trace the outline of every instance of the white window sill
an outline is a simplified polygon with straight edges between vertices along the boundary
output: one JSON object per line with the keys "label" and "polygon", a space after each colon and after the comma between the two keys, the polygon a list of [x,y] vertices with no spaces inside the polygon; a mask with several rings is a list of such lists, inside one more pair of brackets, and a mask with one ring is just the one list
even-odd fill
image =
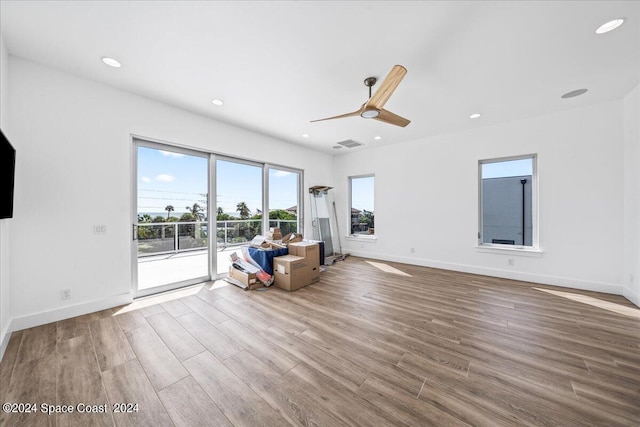
{"label": "white window sill", "polygon": [[347,240],[354,241],[367,242],[374,243],[377,239],[378,238],[374,235],[349,235],[345,236],[346,241]]}
{"label": "white window sill", "polygon": [[515,256],[534,257],[542,257],[544,251],[538,248],[518,246],[512,246],[484,245],[477,245],[476,248],[478,252],[485,253],[502,254]]}

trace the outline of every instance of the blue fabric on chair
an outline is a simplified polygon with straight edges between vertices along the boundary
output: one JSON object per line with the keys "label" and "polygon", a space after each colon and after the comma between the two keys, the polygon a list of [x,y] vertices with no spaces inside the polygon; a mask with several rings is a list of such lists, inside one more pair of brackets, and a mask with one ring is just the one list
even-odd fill
{"label": "blue fabric on chair", "polygon": [[249,248],[249,253],[251,257],[264,271],[270,275],[273,275],[273,258],[279,256],[288,255],[288,248],[276,249],[270,250],[266,250],[250,247]]}

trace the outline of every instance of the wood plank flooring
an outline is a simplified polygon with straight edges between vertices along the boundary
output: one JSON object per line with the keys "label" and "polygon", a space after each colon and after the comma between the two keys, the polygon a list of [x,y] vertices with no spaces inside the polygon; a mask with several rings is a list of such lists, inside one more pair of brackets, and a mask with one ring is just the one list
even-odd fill
{"label": "wood plank flooring", "polygon": [[[640,426],[640,310],[622,297],[393,263],[371,262],[362,258],[351,257],[326,269],[320,282],[290,294],[275,288],[247,292],[221,281],[137,301],[132,304],[13,333],[0,367],[0,401],[73,406],[74,413],[0,413],[1,426],[305,426]],[[129,412],[113,412],[113,404],[138,404]],[[104,413],[77,413],[79,402]]]}

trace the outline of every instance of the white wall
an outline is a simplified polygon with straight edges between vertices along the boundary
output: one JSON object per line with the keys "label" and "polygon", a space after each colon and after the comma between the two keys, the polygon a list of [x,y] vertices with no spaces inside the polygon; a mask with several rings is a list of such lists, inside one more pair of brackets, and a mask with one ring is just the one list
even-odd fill
{"label": "white wall", "polygon": [[[305,187],[332,179],[332,158],[328,155],[280,141],[64,73],[21,59],[11,57],[9,70],[12,77],[10,95],[12,138],[19,147],[14,219],[10,238],[11,256],[11,310],[13,330],[80,312],[125,302],[131,299],[131,133],[196,148],[304,169]],[[93,235],[92,224],[106,224],[106,235]],[[72,289],[72,301],[61,301],[59,291],[64,288]],[[310,213],[306,206],[307,229],[310,233]]]}
{"label": "white wall", "polygon": [[[336,201],[340,212],[344,213],[344,230],[348,230],[348,213],[346,187],[348,176],[375,172],[375,223],[376,241],[346,240],[345,247],[350,253],[376,258],[524,280],[622,294],[623,248],[623,167],[622,102],[615,101],[544,116],[368,150],[338,155],[335,162]],[[535,257],[480,252],[476,247],[478,227],[478,160],[533,153],[538,154],[539,188],[539,237],[543,255]],[[514,266],[507,265],[508,258],[514,259]],[[430,120],[426,117],[415,120]]]}
{"label": "white wall", "polygon": [[[8,332],[10,316],[9,293],[9,237],[10,219],[0,219],[0,359],[1,359],[9,339],[9,334]],[[0,33],[0,127],[9,138],[10,133],[8,130],[8,116],[9,112],[8,101],[8,80],[9,56],[2,36]]]}
{"label": "white wall", "polygon": [[640,307],[640,128],[640,86],[638,86],[623,99],[624,118],[624,231],[624,249],[625,253],[623,279],[624,288],[623,295]]}

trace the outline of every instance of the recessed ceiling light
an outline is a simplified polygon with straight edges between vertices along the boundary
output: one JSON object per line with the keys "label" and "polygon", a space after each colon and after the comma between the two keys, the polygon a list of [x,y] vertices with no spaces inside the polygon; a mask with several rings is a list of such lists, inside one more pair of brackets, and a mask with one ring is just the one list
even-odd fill
{"label": "recessed ceiling light", "polygon": [[101,57],[102,61],[107,65],[115,68],[119,68],[122,66],[120,62],[115,59],[108,57]]}
{"label": "recessed ceiling light", "polygon": [[307,133],[303,133],[302,136],[304,138],[308,138],[310,135]]}
{"label": "recessed ceiling light", "polygon": [[383,138],[380,136],[374,136],[374,138],[372,139],[376,140],[380,140]]}
{"label": "recessed ceiling light", "polygon": [[619,27],[625,22],[625,18],[618,18],[607,22],[603,24],[595,30],[595,33],[601,35],[599,34],[604,34],[613,30],[614,30]]}
{"label": "recessed ceiling light", "polygon": [[469,116],[472,120],[473,119],[481,117],[481,114],[480,113],[474,113]]}
{"label": "recessed ceiling light", "polygon": [[221,106],[225,103],[221,100],[219,99],[214,99],[210,102],[213,102],[211,103],[217,106]]}
{"label": "recessed ceiling light", "polygon": [[579,89],[568,92],[560,97],[564,99],[576,97],[581,95],[587,92],[589,90],[582,88],[584,89]]}
{"label": "recessed ceiling light", "polygon": [[335,145],[331,148],[336,149],[340,149],[343,147],[339,145]]}

